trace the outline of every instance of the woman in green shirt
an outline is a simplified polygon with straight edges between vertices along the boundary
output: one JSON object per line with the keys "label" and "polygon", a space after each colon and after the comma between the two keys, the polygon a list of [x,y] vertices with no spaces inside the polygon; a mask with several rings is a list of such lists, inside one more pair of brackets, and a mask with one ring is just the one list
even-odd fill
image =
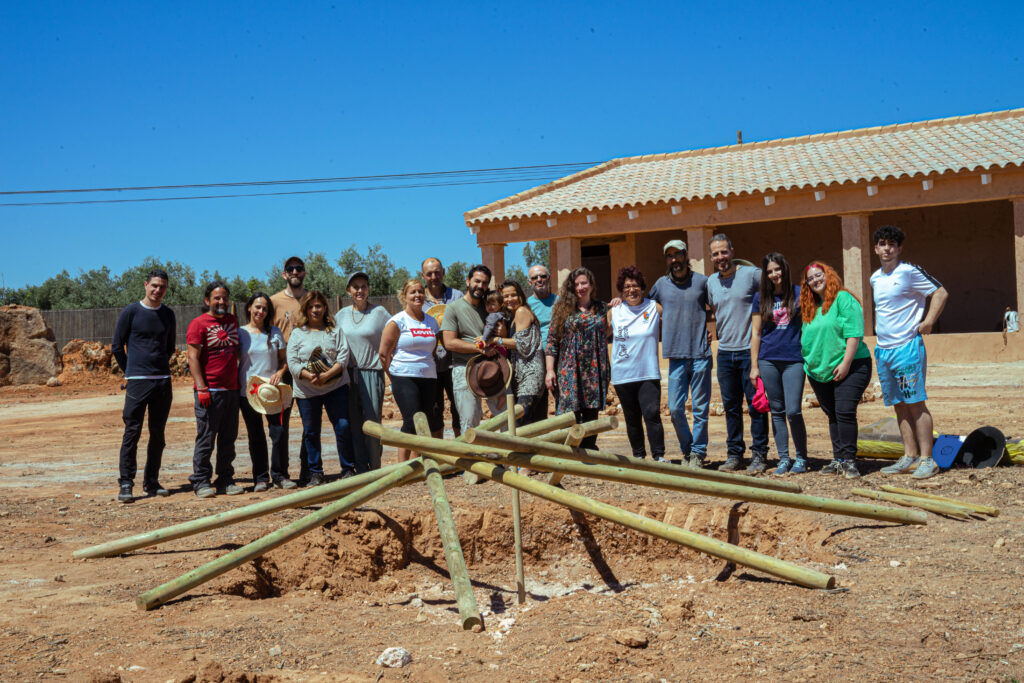
{"label": "woman in green shirt", "polygon": [[864,342],[863,309],[858,299],[844,287],[841,279],[835,270],[823,262],[814,261],[805,268],[801,292],[800,308],[803,322],[801,340],[804,370],[821,407],[828,419],[834,459],[821,472],[829,474],[843,474],[847,479],[861,476],[855,464],[858,429],[856,411],[862,395],[870,380],[872,369],[870,354]]}

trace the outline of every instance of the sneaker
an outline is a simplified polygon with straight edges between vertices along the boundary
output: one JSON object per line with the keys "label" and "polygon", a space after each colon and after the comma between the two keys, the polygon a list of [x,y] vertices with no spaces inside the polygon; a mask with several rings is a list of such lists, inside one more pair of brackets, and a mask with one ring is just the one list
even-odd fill
{"label": "sneaker", "polygon": [[894,463],[888,466],[881,468],[880,472],[887,474],[897,474],[906,473],[912,470],[918,466],[920,462],[920,458],[916,456],[903,455]]}
{"label": "sneaker", "polygon": [[823,474],[838,474],[842,472],[842,466],[841,461],[833,459],[819,471]]}
{"label": "sneaker", "polygon": [[699,454],[691,453],[687,458],[685,463],[688,468],[699,470],[704,468],[704,462],[702,456]]}
{"label": "sneaker", "polygon": [[662,456],[653,456],[653,461],[658,462],[666,462],[665,458]]}
{"label": "sneaker", "polygon": [[747,473],[751,474],[764,472],[767,468],[767,462],[765,456],[757,454],[754,454],[749,465],[746,469]]}
{"label": "sneaker", "polygon": [[128,483],[120,485],[119,493],[117,499],[121,503],[130,503],[134,501],[133,492],[133,485]]}
{"label": "sneaker", "polygon": [[349,468],[345,468],[341,474],[340,479],[347,479],[356,476],[356,470]]}
{"label": "sneaker", "polygon": [[939,473],[940,469],[936,462],[930,457],[922,459],[914,471],[911,476],[916,479],[924,479],[932,477]]}
{"label": "sneaker", "polygon": [[806,459],[797,458],[793,463],[789,470],[789,474],[802,474],[808,472],[808,464]]}
{"label": "sneaker", "polygon": [[784,458],[779,460],[777,467],[773,473],[774,475],[778,476],[782,476],[787,474],[789,470],[792,465],[792,461],[788,458]]}
{"label": "sneaker", "polygon": [[144,487],[144,491],[148,496],[153,497],[153,496],[166,497],[170,495],[170,491],[163,487],[158,483],[152,487]]}
{"label": "sneaker", "polygon": [[195,490],[195,495],[199,498],[211,498],[216,496],[216,492],[210,485],[206,484]]}
{"label": "sneaker", "polygon": [[721,464],[718,468],[719,471],[732,472],[741,469],[743,466],[743,458],[739,455],[729,455],[725,463]]}
{"label": "sneaker", "polygon": [[862,475],[857,468],[855,462],[852,460],[840,461],[839,471],[845,478],[850,479],[858,478]]}
{"label": "sneaker", "polygon": [[269,484],[264,481],[260,481],[255,484],[254,488],[254,492],[258,493],[267,491],[269,488]]}
{"label": "sneaker", "polygon": [[235,495],[239,495],[244,493],[244,489],[236,484],[233,483],[219,489],[219,493],[231,496]]}
{"label": "sneaker", "polygon": [[320,474],[310,473],[306,486],[310,487],[314,487],[319,486],[325,483],[324,476]]}
{"label": "sneaker", "polygon": [[298,487],[298,484],[291,480],[287,478],[282,478],[274,481],[274,485],[278,488],[285,489],[294,489]]}

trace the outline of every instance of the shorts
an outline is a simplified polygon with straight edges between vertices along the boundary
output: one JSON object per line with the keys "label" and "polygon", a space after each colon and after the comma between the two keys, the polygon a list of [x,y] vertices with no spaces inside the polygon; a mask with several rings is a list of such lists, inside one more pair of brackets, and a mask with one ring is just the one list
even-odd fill
{"label": "shorts", "polygon": [[876,346],[875,353],[877,372],[882,389],[884,405],[889,406],[900,403],[912,404],[925,401],[927,397],[925,386],[927,359],[923,338],[919,335],[900,347],[885,349]]}

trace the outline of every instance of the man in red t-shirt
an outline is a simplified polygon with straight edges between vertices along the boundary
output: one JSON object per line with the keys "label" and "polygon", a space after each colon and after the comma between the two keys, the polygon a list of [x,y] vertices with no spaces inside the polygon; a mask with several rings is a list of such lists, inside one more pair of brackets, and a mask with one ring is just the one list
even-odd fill
{"label": "man in red t-shirt", "polygon": [[[197,430],[193,461],[193,473],[190,478],[195,494],[201,498],[213,497],[218,492],[230,495],[243,493],[243,489],[234,483],[232,465],[235,455],[234,443],[238,433],[239,393],[238,375],[239,337],[237,320],[230,312],[230,296],[228,287],[220,281],[214,281],[207,286],[204,294],[205,312],[191,321],[187,329],[188,361],[194,384]],[[216,489],[211,484],[211,458],[215,440],[217,447],[216,474]]]}

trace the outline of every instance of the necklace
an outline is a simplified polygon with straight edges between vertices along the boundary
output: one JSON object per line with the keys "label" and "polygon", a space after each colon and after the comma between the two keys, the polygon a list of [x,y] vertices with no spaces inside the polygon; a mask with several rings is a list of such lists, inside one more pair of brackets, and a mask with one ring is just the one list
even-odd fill
{"label": "necklace", "polygon": [[358,320],[355,318],[356,310],[355,306],[352,304],[350,311],[350,316],[352,320],[354,326],[358,326],[367,316],[372,307],[370,306],[367,307],[366,312],[363,312]]}

